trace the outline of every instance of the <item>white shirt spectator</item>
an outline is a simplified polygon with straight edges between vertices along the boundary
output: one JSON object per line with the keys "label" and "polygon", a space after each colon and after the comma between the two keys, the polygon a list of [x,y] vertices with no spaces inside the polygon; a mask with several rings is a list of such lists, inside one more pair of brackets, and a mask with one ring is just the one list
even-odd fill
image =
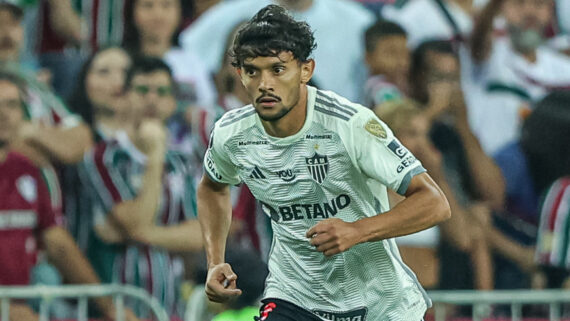
{"label": "white shirt spectator", "polygon": [[[313,79],[320,88],[334,91],[350,99],[355,100],[359,98],[366,76],[366,70],[363,60],[364,52],[363,35],[366,28],[375,21],[375,16],[359,4],[349,0],[313,0],[311,7],[304,12],[290,12],[296,20],[306,20],[314,31],[317,47],[313,53],[317,63]],[[221,3],[206,12],[186,30],[181,35],[181,43],[186,50],[191,50],[197,54],[210,72],[216,72],[220,67],[227,38],[232,30],[240,23],[249,19],[260,9],[275,2],[270,0],[235,0]]]}
{"label": "white shirt spectator", "polygon": [[570,89],[570,58],[559,53],[545,45],[537,49],[535,62],[530,62],[513,49],[508,38],[504,37],[495,40],[490,58],[485,64],[477,67],[473,66],[468,53],[462,50],[461,58],[462,66],[462,84],[469,108],[470,123],[474,132],[478,137],[484,150],[491,155],[506,144],[518,139],[522,120],[521,116],[526,108],[532,107],[532,103],[538,101],[551,91],[558,89]]}
{"label": "white shirt spectator", "polygon": [[[403,27],[408,34],[408,41],[410,48],[414,48],[420,45],[423,41],[438,39],[446,40],[454,38],[455,32],[452,26],[441,9],[434,0],[415,0],[409,2],[400,9],[390,6],[385,7],[382,14],[387,19],[393,21]],[[462,35],[468,35],[472,31],[473,23],[471,18],[461,7],[450,1],[443,1],[450,14],[460,30]]]}

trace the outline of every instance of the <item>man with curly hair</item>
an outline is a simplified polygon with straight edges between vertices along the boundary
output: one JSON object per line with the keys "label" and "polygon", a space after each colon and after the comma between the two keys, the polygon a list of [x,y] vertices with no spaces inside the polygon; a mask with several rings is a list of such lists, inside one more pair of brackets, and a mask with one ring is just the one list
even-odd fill
{"label": "man with curly hair", "polygon": [[[279,321],[340,320],[379,320],[420,321],[431,303],[411,270],[403,264],[393,238],[428,228],[450,217],[449,205],[442,192],[411,153],[399,143],[390,130],[368,108],[355,104],[332,92],[319,90],[307,84],[313,73],[315,61],[309,57],[315,46],[313,34],[307,23],[294,21],[281,6],[269,5],[261,10],[239,30],[232,48],[233,63],[253,104],[229,111],[215,125],[205,157],[205,172],[198,190],[198,209],[208,260],[207,295],[211,301],[224,302],[241,294],[236,275],[225,261],[225,246],[231,220],[229,185],[245,183],[272,221],[273,241],[268,263],[269,271],[258,320]],[[390,210],[387,196],[387,187],[407,198]]]}

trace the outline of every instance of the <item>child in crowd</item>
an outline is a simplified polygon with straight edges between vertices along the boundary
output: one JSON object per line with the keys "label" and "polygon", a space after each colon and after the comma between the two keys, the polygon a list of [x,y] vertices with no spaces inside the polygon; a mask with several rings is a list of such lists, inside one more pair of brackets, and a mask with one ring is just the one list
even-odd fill
{"label": "child in crowd", "polygon": [[380,20],[366,30],[365,35],[365,46],[366,52],[365,59],[369,68],[370,76],[366,82],[363,101],[366,106],[372,108],[388,101],[400,99],[407,93],[408,87],[408,74],[410,62],[410,55],[407,45],[407,35],[403,28],[392,22]]}

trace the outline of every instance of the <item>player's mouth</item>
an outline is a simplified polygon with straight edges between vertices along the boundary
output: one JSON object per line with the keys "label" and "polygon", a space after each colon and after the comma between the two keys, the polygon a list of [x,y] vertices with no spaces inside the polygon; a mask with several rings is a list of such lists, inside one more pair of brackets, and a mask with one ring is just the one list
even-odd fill
{"label": "player's mouth", "polygon": [[273,107],[281,100],[278,98],[273,96],[269,96],[267,95],[261,97],[256,100],[258,104],[265,108],[268,108]]}

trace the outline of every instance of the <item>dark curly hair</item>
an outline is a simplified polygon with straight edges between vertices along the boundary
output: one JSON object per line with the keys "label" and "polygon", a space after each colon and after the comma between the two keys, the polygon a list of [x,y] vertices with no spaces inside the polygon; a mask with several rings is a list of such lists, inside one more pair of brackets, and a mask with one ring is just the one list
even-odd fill
{"label": "dark curly hair", "polygon": [[233,44],[230,54],[233,59],[232,65],[236,67],[241,67],[244,60],[248,58],[277,56],[281,52],[286,51],[290,51],[297,60],[304,62],[308,60],[311,53],[316,47],[313,32],[310,27],[306,22],[296,21],[291,17],[283,7],[276,5],[268,5],[261,10],[239,30]]}

